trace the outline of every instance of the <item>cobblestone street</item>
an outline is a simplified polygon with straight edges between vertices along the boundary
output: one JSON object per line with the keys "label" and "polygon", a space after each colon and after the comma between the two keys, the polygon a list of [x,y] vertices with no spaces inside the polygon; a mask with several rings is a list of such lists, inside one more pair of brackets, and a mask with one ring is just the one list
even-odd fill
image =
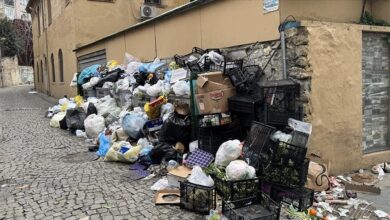
{"label": "cobblestone street", "polygon": [[51,106],[49,97],[39,94],[28,94],[32,87],[24,86],[0,89],[0,220],[7,219],[80,219],[88,216],[92,219],[196,219],[201,217],[185,211],[176,206],[154,206],[154,192],[149,188],[157,179],[130,182],[125,176],[129,169],[127,164],[101,162],[95,161],[94,153],[88,153],[87,146],[83,139],[72,135],[67,131],[51,128],[48,119],[44,117],[47,107]]}

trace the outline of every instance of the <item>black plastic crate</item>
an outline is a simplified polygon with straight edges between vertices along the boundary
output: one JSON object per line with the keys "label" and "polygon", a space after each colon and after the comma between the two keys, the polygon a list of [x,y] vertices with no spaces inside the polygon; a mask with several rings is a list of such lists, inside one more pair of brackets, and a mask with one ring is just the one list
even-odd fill
{"label": "black plastic crate", "polygon": [[180,208],[184,209],[202,214],[208,214],[210,210],[214,210],[216,207],[216,196],[215,187],[208,187],[195,184],[188,182],[180,182]]}
{"label": "black plastic crate", "polygon": [[272,184],[289,188],[300,188],[305,185],[308,171],[309,164],[310,160],[306,158],[303,164],[294,166],[288,166],[273,164],[269,161],[265,161],[260,163],[259,169],[260,175],[265,181],[272,183]]}
{"label": "black plastic crate", "polygon": [[262,102],[262,97],[253,95],[234,95],[236,96],[229,97],[228,100],[229,111],[233,111],[236,112],[254,114],[258,111],[261,106]]}
{"label": "black plastic crate", "polygon": [[259,178],[256,178],[244,180],[225,180],[221,179],[214,175],[212,175],[215,185],[215,187],[217,192],[224,200],[229,201],[245,199],[252,198],[257,198],[260,192],[260,189],[261,183]]}
{"label": "black plastic crate", "polygon": [[272,144],[270,138],[271,134],[275,132],[276,130],[274,127],[267,125],[254,121],[251,126],[250,130],[245,140],[243,148],[243,156],[251,166],[255,167],[258,171],[260,163],[262,159],[262,151],[269,149],[270,145]]}
{"label": "black plastic crate", "polygon": [[262,193],[259,198],[254,198],[246,199],[235,201],[223,201],[222,206],[222,211],[224,216],[231,220],[278,220],[280,215],[280,210],[281,208],[279,204],[274,201],[266,194]]}
{"label": "black plastic crate", "polygon": [[226,125],[210,127],[203,128],[201,127],[198,128],[198,143],[199,149],[205,150],[206,151],[214,155],[215,155],[220,145],[226,141],[236,139],[242,140],[243,138],[243,134],[241,125],[236,121]]}
{"label": "black plastic crate", "polygon": [[292,118],[296,119],[301,120],[302,116],[301,112],[301,108],[298,104],[297,100],[300,94],[300,85],[290,80],[277,80],[273,81],[269,81],[263,82],[260,86],[260,93],[264,95],[264,105],[262,109],[260,117],[262,122],[273,125],[287,125],[288,118]]}
{"label": "black plastic crate", "polygon": [[294,167],[300,165],[302,165],[305,161],[306,154],[307,150],[307,148],[294,145],[289,143],[277,141],[278,142],[271,142],[270,148],[266,151],[263,151],[263,154],[268,154],[269,159],[271,160],[271,164],[274,165],[281,165]]}
{"label": "black plastic crate", "polygon": [[303,188],[292,189],[275,186],[271,186],[271,190],[270,195],[271,198],[278,203],[283,203],[294,206],[298,211],[304,211],[308,209],[313,205],[314,197],[314,191],[305,187]]}
{"label": "black plastic crate", "polygon": [[179,54],[174,55],[175,62],[181,67],[185,67],[188,59],[192,56],[194,56],[198,58],[197,60],[206,52],[202,49],[197,47],[194,47],[191,53],[184,55],[177,55]]}

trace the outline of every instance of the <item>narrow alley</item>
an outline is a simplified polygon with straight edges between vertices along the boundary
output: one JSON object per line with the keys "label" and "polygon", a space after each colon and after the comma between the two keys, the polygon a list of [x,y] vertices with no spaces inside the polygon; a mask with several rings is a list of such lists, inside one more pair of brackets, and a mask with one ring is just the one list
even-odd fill
{"label": "narrow alley", "polygon": [[95,153],[89,153],[87,145],[84,140],[72,135],[68,131],[50,128],[48,119],[44,117],[47,107],[52,105],[50,98],[41,94],[28,94],[32,87],[28,86],[21,86],[0,89],[0,219],[78,219],[88,216],[92,219],[196,219],[197,216],[192,213],[180,210],[179,206],[154,206],[154,192],[149,189],[155,180],[144,180],[132,182],[126,175],[129,168],[128,164],[114,163],[108,163],[96,161]]}

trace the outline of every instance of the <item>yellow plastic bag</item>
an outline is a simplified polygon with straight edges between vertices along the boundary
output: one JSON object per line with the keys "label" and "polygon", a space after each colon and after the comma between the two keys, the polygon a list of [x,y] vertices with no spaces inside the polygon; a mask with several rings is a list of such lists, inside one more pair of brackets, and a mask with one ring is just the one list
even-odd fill
{"label": "yellow plastic bag", "polygon": [[150,121],[151,120],[156,119],[160,117],[160,110],[162,105],[167,103],[167,99],[163,96],[160,96],[159,98],[149,103],[148,101],[144,106],[144,110],[147,115]]}
{"label": "yellow plastic bag", "polygon": [[169,64],[169,69],[172,70],[174,70],[179,68],[181,67],[177,64],[175,63],[177,62],[173,61]]}
{"label": "yellow plastic bag", "polygon": [[118,62],[115,60],[111,60],[107,62],[107,67],[109,70],[113,70],[114,68],[118,66]]}
{"label": "yellow plastic bag", "polygon": [[140,145],[138,145],[131,148],[131,149],[124,153],[124,155],[123,155],[126,160],[127,161],[131,162],[135,162],[138,158],[138,156],[142,148],[142,146]]}
{"label": "yellow plastic bag", "polygon": [[60,106],[62,107],[60,108],[62,112],[66,112],[68,105],[68,103],[66,103]]}
{"label": "yellow plastic bag", "polygon": [[75,104],[76,102],[77,107],[81,107],[83,105],[84,101],[83,97],[79,95],[78,95],[74,98]]}

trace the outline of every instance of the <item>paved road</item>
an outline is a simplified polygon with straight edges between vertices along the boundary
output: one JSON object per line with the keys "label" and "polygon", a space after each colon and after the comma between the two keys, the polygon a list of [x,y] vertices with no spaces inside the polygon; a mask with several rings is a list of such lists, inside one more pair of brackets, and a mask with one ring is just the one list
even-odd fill
{"label": "paved road", "polygon": [[78,219],[88,216],[92,219],[199,219],[200,217],[173,206],[155,206],[153,202],[154,194],[149,188],[157,179],[130,182],[125,176],[128,172],[128,165],[123,164],[92,161],[93,154],[88,154],[86,145],[83,140],[71,135],[66,131],[49,127],[49,120],[43,117],[47,107],[52,105],[49,98],[39,94],[29,94],[30,87],[23,86],[10,88],[0,88],[0,220],[5,219]]}

